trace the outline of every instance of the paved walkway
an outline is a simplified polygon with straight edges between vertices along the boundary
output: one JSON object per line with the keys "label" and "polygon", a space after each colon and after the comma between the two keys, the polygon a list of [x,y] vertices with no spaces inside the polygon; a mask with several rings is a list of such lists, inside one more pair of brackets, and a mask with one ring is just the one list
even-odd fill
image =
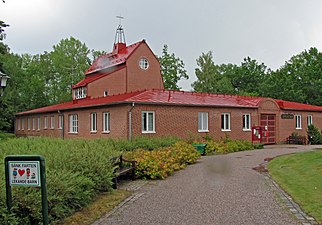
{"label": "paved walkway", "polygon": [[262,150],[249,151],[217,156],[208,156],[204,157],[197,163],[188,167],[165,180],[159,181],[140,181],[132,184],[136,190],[134,195],[113,211],[103,218],[93,224],[96,225],[111,224],[124,225],[141,225],[145,224],[162,225],[181,224],[190,225],[239,224],[237,225],[245,224],[249,225],[254,224],[285,224],[289,225],[294,224],[314,224],[314,222],[306,221],[300,221],[290,210],[287,206],[271,181],[252,169],[253,168],[264,162],[264,158],[285,154],[309,150],[315,146],[274,145],[275,146],[267,146]]}

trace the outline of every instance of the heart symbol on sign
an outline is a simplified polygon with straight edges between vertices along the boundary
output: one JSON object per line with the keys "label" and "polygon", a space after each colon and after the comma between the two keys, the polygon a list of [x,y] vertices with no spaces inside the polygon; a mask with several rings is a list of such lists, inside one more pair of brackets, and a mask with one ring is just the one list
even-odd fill
{"label": "heart symbol on sign", "polygon": [[21,177],[25,172],[25,170],[23,170],[19,169],[18,172]]}

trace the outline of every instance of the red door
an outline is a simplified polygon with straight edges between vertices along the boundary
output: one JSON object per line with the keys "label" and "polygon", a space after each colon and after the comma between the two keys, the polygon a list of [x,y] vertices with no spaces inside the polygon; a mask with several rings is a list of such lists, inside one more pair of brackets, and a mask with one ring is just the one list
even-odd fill
{"label": "red door", "polygon": [[276,115],[272,114],[261,114],[260,124],[262,128],[262,135],[263,133],[262,139],[262,143],[265,144],[275,144],[276,142]]}

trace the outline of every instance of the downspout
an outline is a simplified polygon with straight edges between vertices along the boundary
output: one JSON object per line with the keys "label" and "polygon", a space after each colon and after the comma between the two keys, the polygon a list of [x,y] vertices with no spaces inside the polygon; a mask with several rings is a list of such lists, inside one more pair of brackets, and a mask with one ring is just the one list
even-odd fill
{"label": "downspout", "polygon": [[132,141],[132,111],[135,105],[134,101],[133,103],[132,101],[132,105],[129,111],[128,110],[129,114],[129,129],[128,140],[131,141]]}

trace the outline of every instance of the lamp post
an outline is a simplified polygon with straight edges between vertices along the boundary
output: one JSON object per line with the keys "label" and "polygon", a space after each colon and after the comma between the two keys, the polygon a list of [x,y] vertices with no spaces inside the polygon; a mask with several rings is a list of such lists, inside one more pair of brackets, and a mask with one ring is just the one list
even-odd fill
{"label": "lamp post", "polygon": [[4,89],[7,85],[6,81],[7,83],[7,81],[10,77],[0,71],[0,96],[3,96]]}

